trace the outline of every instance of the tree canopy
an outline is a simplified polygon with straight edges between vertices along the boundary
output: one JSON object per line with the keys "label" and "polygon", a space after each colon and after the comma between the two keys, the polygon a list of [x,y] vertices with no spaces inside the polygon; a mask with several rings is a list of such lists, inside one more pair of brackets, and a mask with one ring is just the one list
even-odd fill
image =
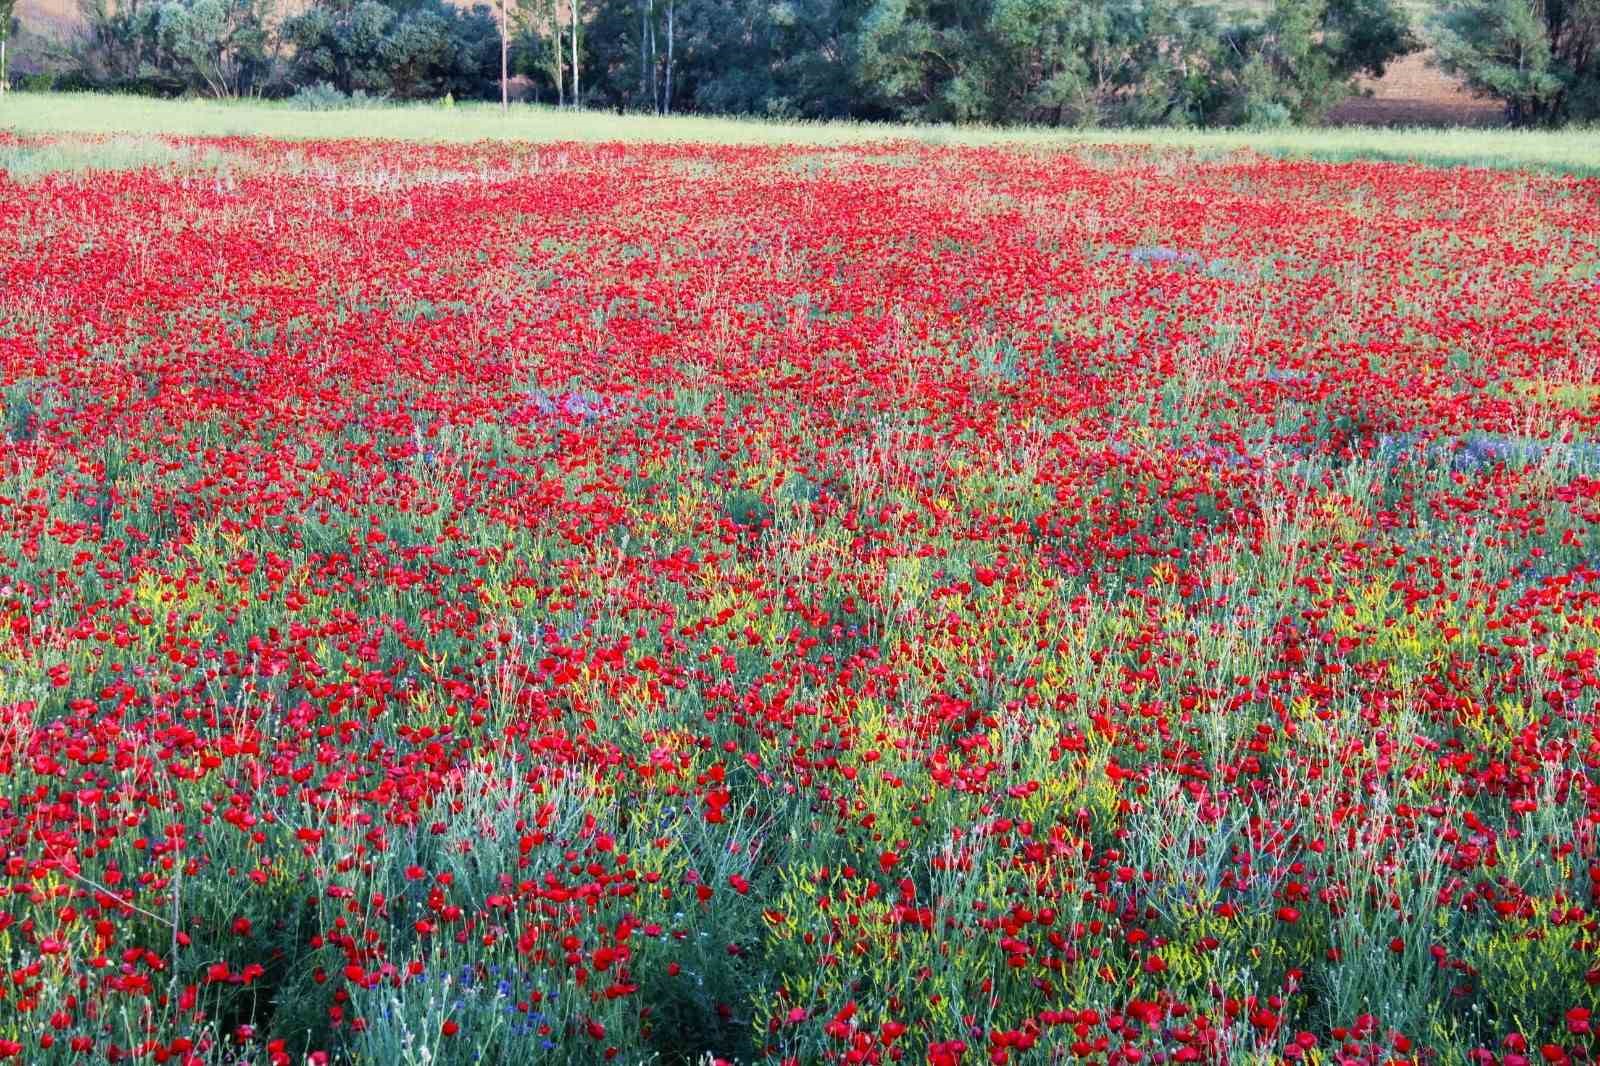
{"label": "tree canopy", "polygon": [[85,85],[163,93],[288,95],[306,91],[403,99],[497,97],[502,14],[510,35],[511,70],[534,99],[624,110],[1042,125],[1273,124],[1313,121],[1398,57],[1432,43],[1438,63],[1478,93],[1504,100],[1512,120],[1531,123],[1591,118],[1600,112],[1600,0],[1439,0],[1431,15],[1413,27],[1401,0],[1271,0],[1257,5],[1191,3],[1186,0],[498,0],[468,8],[442,0],[317,0],[291,17],[275,19],[264,0],[83,0],[88,27],[72,77]]}

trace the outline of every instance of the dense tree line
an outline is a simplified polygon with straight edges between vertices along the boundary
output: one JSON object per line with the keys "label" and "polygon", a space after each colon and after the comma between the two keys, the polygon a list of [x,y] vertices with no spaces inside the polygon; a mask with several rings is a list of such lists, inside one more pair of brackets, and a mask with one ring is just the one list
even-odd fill
{"label": "dense tree line", "polygon": [[1312,121],[1396,58],[1432,43],[1439,63],[1482,94],[1502,99],[1515,123],[1549,124],[1600,117],[1600,0],[1443,0],[1415,26],[1398,0],[1230,0],[1214,5],[1173,0],[508,0],[467,8],[441,0],[317,0],[291,17],[275,18],[267,0],[84,0],[87,32],[73,54],[70,82],[161,93],[394,97],[400,99],[498,96],[503,31],[510,71],[531,97],[558,104],[658,112],[713,112],[795,118],[846,118],[1061,125],[1264,124]]}

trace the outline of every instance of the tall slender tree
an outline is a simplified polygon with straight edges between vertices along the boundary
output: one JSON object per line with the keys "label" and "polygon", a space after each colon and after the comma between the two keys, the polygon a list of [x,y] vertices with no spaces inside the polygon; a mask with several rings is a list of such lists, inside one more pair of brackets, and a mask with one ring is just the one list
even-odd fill
{"label": "tall slender tree", "polygon": [[549,22],[552,45],[550,55],[557,92],[557,107],[564,107],[566,102],[566,74],[564,42],[560,18],[560,0],[548,0],[550,13]]}
{"label": "tall slender tree", "polygon": [[664,78],[665,87],[661,112],[670,115],[672,106],[675,21],[676,0],[667,0],[666,17],[666,64]]}
{"label": "tall slender tree", "polygon": [[571,18],[570,35],[571,39],[572,83],[572,95],[573,109],[581,108],[581,101],[579,55],[580,20],[579,15],[579,0],[570,0]]}
{"label": "tall slender tree", "polygon": [[509,103],[508,82],[509,26],[509,8],[510,0],[499,0],[500,28],[500,86],[502,109],[503,114],[507,112]]}
{"label": "tall slender tree", "polygon": [[16,0],[0,0],[0,94],[4,94],[8,89],[7,48],[14,16]]}

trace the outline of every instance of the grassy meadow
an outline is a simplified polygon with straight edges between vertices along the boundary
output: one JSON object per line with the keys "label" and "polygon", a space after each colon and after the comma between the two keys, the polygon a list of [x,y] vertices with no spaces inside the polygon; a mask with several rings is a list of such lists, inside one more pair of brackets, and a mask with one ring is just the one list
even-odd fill
{"label": "grassy meadow", "polygon": [[1337,162],[1368,160],[1600,175],[1600,133],[1578,130],[1558,132],[1499,129],[1382,129],[1360,128],[1067,130],[1042,128],[996,128],[852,123],[794,123],[698,116],[657,117],[606,112],[574,113],[544,106],[517,105],[506,115],[494,104],[402,105],[327,111],[301,111],[278,103],[159,100],[96,94],[15,94],[0,99],[0,129],[22,134],[108,134],[299,139],[394,139],[442,143],[479,141],[677,143],[838,146],[877,141],[914,141],[932,145],[1070,147],[1101,144],[1144,145],[1192,151],[1210,157],[1246,149],[1270,156]]}

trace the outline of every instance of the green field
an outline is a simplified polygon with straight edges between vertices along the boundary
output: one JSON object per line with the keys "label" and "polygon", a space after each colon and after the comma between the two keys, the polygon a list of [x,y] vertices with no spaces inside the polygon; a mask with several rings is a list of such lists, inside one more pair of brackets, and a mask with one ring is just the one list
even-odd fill
{"label": "green field", "polygon": [[489,140],[841,144],[875,140],[907,140],[958,145],[1022,145],[1143,144],[1192,149],[1208,154],[1247,149],[1270,155],[1337,161],[1359,159],[1538,170],[1600,177],[1600,131],[1550,132],[1497,129],[1413,130],[1349,128],[1261,130],[1067,130],[840,123],[782,123],[724,118],[686,117],[661,118],[603,112],[575,113],[519,104],[507,116],[491,104],[389,106],[335,111],[305,111],[263,102],[168,101],[104,95],[15,93],[0,99],[0,128],[27,134],[82,133],[299,138],[372,138],[454,142]]}

